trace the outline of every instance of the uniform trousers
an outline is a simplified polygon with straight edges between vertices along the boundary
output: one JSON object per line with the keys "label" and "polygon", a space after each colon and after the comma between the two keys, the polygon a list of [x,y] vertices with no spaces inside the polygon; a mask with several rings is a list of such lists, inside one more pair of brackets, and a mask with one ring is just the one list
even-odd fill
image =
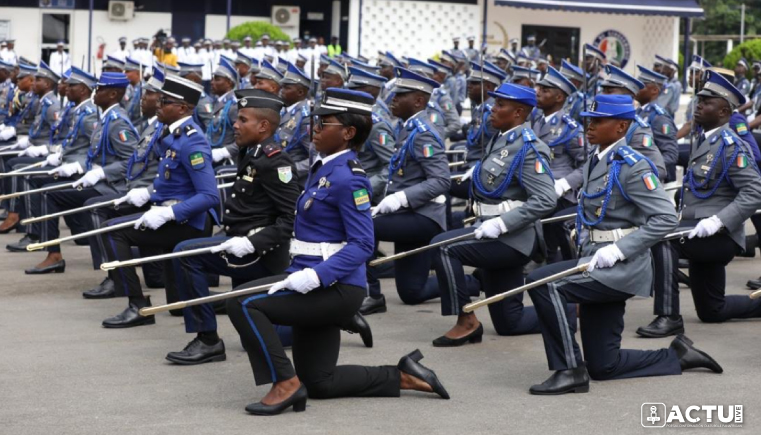
{"label": "uniform trousers", "polygon": [[[648,351],[621,349],[621,334],[624,328],[624,317],[626,301],[634,295],[614,290],[583,274],[577,274],[528,290],[537,312],[550,371],[578,368],[585,359],[590,378],[597,380],[619,379],[637,377],[682,374],[679,359],[673,348]],[[577,266],[577,259],[552,264],[538,269],[529,274],[527,281],[532,282]],[[584,359],[575,338],[576,322],[567,318],[565,307],[568,302],[579,303],[579,316]]]}
{"label": "uniform trousers", "polygon": [[[4,193],[12,193],[29,190],[25,179],[28,177],[6,177],[2,180]],[[15,157],[7,160],[5,166],[9,172],[13,171],[38,162],[45,160],[44,158],[25,157]],[[22,215],[22,218],[33,216],[24,212],[28,212],[29,208],[24,209],[25,205],[25,200],[28,196],[8,199],[8,211]],[[46,168],[33,168],[26,171],[39,171]]]}
{"label": "uniform trousers", "polygon": [[[297,375],[306,387],[310,398],[361,397],[398,397],[400,393],[400,373],[395,366],[370,367],[351,365],[337,366],[340,344],[340,323],[352,318],[359,308],[365,295],[365,288],[337,283],[327,288],[319,287],[305,294],[284,290],[268,295],[266,291],[227,300],[227,313],[240,336],[252,367],[256,385],[261,385],[288,380]],[[293,365],[288,358],[272,324],[293,326]],[[284,279],[287,275],[279,275],[244,284],[247,287],[268,284]]]}
{"label": "uniform trousers", "polygon": [[446,205],[447,227],[450,230],[462,228],[464,227],[463,221],[469,214],[467,210],[463,212],[461,211],[452,211],[452,198],[468,199],[470,191],[470,180],[466,180],[465,182],[460,182],[455,180],[450,184],[450,189],[446,197]]}
{"label": "uniform trousers", "polygon": [[[481,268],[481,282],[484,293],[488,297],[524,285],[523,268],[529,261],[529,257],[496,239],[473,239],[454,243],[437,248],[434,263],[441,296],[441,311],[444,316],[458,315],[463,313],[462,308],[469,303],[472,292],[468,288],[463,265]],[[523,294],[520,294],[489,305],[489,312],[498,335],[519,335],[539,332],[539,326],[534,307],[523,307]],[[466,228],[441,234],[432,239],[433,243],[474,232],[474,228]]]}
{"label": "uniform trousers", "polygon": [[[557,222],[543,225],[543,230],[547,251],[546,262],[549,264],[563,260],[569,260],[575,258],[575,254],[570,237],[570,232],[567,225],[573,221],[572,219],[567,221]],[[552,216],[559,216],[576,212],[574,203],[562,197],[558,199],[556,209]]]}
{"label": "uniform trousers", "polygon": [[[378,241],[393,241],[396,254],[427,245],[433,237],[441,232],[440,226],[432,220],[409,210],[386,215],[378,215],[373,219],[375,231],[376,249]],[[404,304],[418,304],[439,296],[438,291],[426,285],[434,256],[434,250],[430,250],[394,261],[396,290]],[[377,297],[381,295],[380,280],[375,276],[373,268],[368,267],[367,271],[369,291],[370,296]]]}
{"label": "uniform trousers", "polygon": [[[751,318],[761,317],[761,300],[753,300],[744,295],[725,295],[726,281],[726,266],[741,250],[728,234],[721,232],[713,236],[702,238],[685,239],[683,244],[676,241],[671,243],[680,256],[689,260],[689,272],[691,289],[698,317],[704,322],[722,322],[730,319]],[[673,271],[678,269],[678,259],[675,255],[672,264]]]}
{"label": "uniform trousers", "polygon": [[672,267],[676,263],[678,266],[678,255],[673,247],[672,242],[665,241],[654,244],[651,248],[651,252],[653,260],[654,272],[653,294],[654,296],[654,314],[658,316],[676,316],[680,315],[680,306],[678,272],[678,268]]}
{"label": "uniform trousers", "polygon": [[[170,253],[177,244],[185,240],[210,236],[212,229],[212,221],[211,216],[207,214],[204,228],[200,230],[188,224],[183,224],[173,221],[167,222],[156,230],[127,228],[101,234],[102,242],[106,249],[106,254],[109,261],[123,261],[133,259],[132,246],[151,248],[162,251],[160,253]],[[135,299],[143,299],[142,289],[134,267],[124,267],[109,271],[109,276],[114,282],[116,292]],[[167,302],[170,303],[178,301],[177,286],[171,259],[163,262],[164,280],[166,288]],[[142,214],[135,214],[105,221],[104,226],[109,226],[139,218]]]}
{"label": "uniform trousers", "polygon": [[[38,215],[44,215],[51,214],[66,210],[82,207],[88,199],[101,196],[102,194],[92,187],[80,189],[70,188],[50,192],[42,194],[40,203],[41,209]],[[48,241],[60,238],[59,217],[38,223],[32,224],[30,233],[39,235],[41,241]],[[55,252],[60,253],[61,249],[60,245],[56,245],[46,248],[48,252]],[[33,178],[29,180],[36,183],[36,179]],[[70,181],[59,184],[70,184]],[[34,200],[30,204],[35,205]],[[32,211],[37,210],[33,206]]]}

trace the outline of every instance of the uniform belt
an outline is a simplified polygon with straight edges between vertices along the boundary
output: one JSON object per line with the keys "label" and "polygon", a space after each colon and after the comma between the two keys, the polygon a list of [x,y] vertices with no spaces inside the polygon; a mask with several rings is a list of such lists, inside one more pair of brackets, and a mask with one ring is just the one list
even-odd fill
{"label": "uniform belt", "polygon": [[291,256],[296,256],[301,255],[321,257],[325,260],[340,251],[346,244],[346,242],[338,243],[320,243],[306,242],[295,239],[291,239],[289,252]]}
{"label": "uniform belt", "polygon": [[445,195],[439,195],[431,200],[431,202],[439,204],[444,204],[446,203],[446,199]]}
{"label": "uniform belt", "polygon": [[522,206],[525,202],[514,200],[507,200],[497,204],[488,204],[477,202],[474,203],[473,210],[477,217],[488,216],[497,216]]}
{"label": "uniform belt", "polygon": [[249,237],[265,229],[267,227],[258,227],[260,228],[255,228],[249,231],[246,236]]}
{"label": "uniform belt", "polygon": [[178,204],[182,202],[182,200],[178,200],[175,199],[171,200],[167,200],[160,203],[161,206],[166,206],[164,207],[171,206]]}
{"label": "uniform belt", "polygon": [[608,230],[600,230],[590,229],[590,241],[595,243],[616,242],[620,240],[627,235],[632,233],[638,229],[638,227],[630,227],[632,228]]}

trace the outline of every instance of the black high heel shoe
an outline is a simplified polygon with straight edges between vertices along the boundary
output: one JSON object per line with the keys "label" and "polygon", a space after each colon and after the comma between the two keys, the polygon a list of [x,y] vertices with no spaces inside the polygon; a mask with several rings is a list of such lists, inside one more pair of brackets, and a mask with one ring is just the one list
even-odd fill
{"label": "black high heel shoe", "polygon": [[422,380],[432,387],[433,392],[445,399],[449,400],[450,398],[449,394],[439,380],[436,373],[418,362],[424,357],[420,350],[418,349],[401,358],[397,366],[398,370],[409,375]]}
{"label": "black high heel shoe", "polygon": [[482,324],[479,324],[478,328],[473,331],[467,335],[463,337],[455,339],[450,338],[445,336],[442,336],[432,341],[433,347],[455,347],[463,345],[468,342],[471,343],[480,343],[482,340],[483,332],[484,332]]}
{"label": "black high heel shoe", "polygon": [[260,402],[250,404],[245,408],[248,413],[255,415],[268,416],[277,415],[281,413],[292,406],[294,412],[302,412],[306,410],[307,394],[307,389],[302,383],[297,391],[288,398],[277,404],[271,405],[267,405]]}

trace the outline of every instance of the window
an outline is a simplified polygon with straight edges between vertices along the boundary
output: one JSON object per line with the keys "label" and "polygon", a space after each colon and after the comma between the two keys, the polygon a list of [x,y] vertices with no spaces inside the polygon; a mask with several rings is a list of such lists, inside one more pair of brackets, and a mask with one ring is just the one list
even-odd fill
{"label": "window", "polygon": [[576,64],[579,57],[579,46],[580,28],[527,25],[522,25],[522,46],[527,46],[527,39],[529,35],[535,35],[537,47],[541,45],[540,49],[543,55],[551,55],[553,66],[559,66],[561,59],[568,59],[572,63]]}
{"label": "window", "polygon": [[67,45],[69,41],[69,34],[71,15],[69,14],[55,14],[43,13],[42,16],[42,43],[55,45],[58,41],[63,40]]}

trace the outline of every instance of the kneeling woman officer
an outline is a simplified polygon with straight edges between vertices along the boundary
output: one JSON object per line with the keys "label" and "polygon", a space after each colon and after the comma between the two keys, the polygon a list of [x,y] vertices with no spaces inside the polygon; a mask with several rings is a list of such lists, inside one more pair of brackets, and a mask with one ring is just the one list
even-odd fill
{"label": "kneeling woman officer", "polygon": [[[320,156],[310,169],[305,191],[298,200],[291,251],[293,258],[287,274],[247,283],[251,286],[276,282],[268,292],[228,300],[227,311],[248,353],[257,385],[273,383],[272,388],[262,401],[247,406],[248,413],[273,416],[292,406],[295,411],[304,411],[307,397],[320,398],[363,396],[397,397],[402,389],[434,392],[447,399],[448,394],[432,371],[419,364],[422,354],[417,350],[403,357],[397,366],[336,366],[340,343],[340,325],[356,315],[366,293],[365,262],[371,257],[374,248],[373,225],[370,210],[370,184],[357,158],[356,151],[365,141],[372,127],[371,115],[374,98],[365,93],[329,87],[316,111],[314,145]],[[293,326],[293,366],[290,362],[272,324]]]}

